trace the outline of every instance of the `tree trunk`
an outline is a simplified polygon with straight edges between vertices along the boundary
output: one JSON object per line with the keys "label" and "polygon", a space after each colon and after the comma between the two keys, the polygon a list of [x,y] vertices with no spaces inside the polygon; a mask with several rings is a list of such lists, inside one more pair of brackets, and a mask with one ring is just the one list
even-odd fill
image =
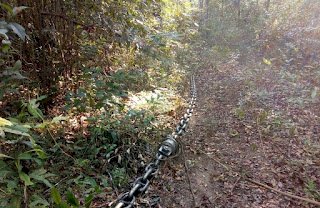
{"label": "tree trunk", "polygon": [[234,6],[237,11],[237,15],[239,21],[240,20],[241,14],[241,0],[234,0],[232,1]]}
{"label": "tree trunk", "polygon": [[224,18],[224,6],[225,0],[221,0],[221,17],[220,21],[222,22]]}
{"label": "tree trunk", "polygon": [[199,9],[203,9],[203,0],[199,0]]}
{"label": "tree trunk", "polygon": [[238,0],[238,6],[237,4],[238,8],[238,20],[240,20],[241,14],[241,0]]}
{"label": "tree trunk", "polygon": [[265,3],[265,7],[266,11],[269,11],[270,5],[270,0],[266,0]]}
{"label": "tree trunk", "polygon": [[206,0],[205,3],[206,10],[206,14],[205,19],[208,19],[209,17],[209,0]]}

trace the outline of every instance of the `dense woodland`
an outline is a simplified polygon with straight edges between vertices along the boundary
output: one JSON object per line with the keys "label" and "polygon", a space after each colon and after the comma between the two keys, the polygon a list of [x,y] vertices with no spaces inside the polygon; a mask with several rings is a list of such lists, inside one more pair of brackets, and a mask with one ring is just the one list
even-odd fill
{"label": "dense woodland", "polygon": [[[319,113],[320,63],[319,59],[320,39],[320,2],[316,0],[147,0],[140,1],[94,0],[76,1],[72,0],[7,0],[0,5],[0,207],[109,207],[141,172],[153,156],[160,142],[172,131],[187,105],[190,75],[204,73],[203,68],[216,73],[224,70],[223,64],[227,64],[226,71],[237,65],[240,72],[227,74],[237,81],[241,81],[249,93],[243,94],[237,105],[230,111],[238,123],[254,122],[248,129],[260,135],[260,139],[295,138],[303,147],[291,151],[301,151],[298,163],[285,165],[294,168],[293,174],[283,173],[292,187],[291,192],[316,201],[320,201],[320,144]],[[238,138],[243,132],[235,128],[224,129],[230,138]],[[254,145],[252,151],[261,148],[267,154],[262,144]],[[291,142],[284,139],[282,145],[290,149]],[[227,91],[239,91],[243,87],[235,86]],[[268,84],[267,72],[273,73]],[[217,207],[231,207],[222,202]],[[208,97],[215,97],[215,91]],[[213,131],[214,127],[207,127]]]}

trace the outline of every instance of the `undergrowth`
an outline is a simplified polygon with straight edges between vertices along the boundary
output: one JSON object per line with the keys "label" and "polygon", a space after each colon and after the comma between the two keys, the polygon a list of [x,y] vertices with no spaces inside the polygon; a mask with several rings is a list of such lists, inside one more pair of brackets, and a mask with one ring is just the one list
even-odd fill
{"label": "undergrowth", "polygon": [[[124,12],[119,20],[108,13],[103,21],[92,14],[101,8],[93,7],[87,12],[99,22],[109,22],[112,28],[101,28],[96,25],[86,29],[81,24],[74,28],[73,36],[64,35],[74,49],[65,49],[59,32],[37,31],[37,18],[29,19],[24,10],[33,11],[28,15],[35,16],[33,3],[29,2],[31,6],[12,7],[8,4],[1,3],[1,14],[0,34],[4,39],[1,46],[2,51],[1,64],[6,70],[0,71],[0,76],[7,78],[0,81],[0,106],[3,110],[0,115],[0,207],[95,207],[115,199],[118,192],[128,186],[133,176],[142,172],[146,164],[153,156],[158,144],[170,131],[180,110],[185,104],[184,98],[186,93],[188,76],[193,69],[197,60],[188,61],[187,56],[197,58],[189,42],[197,37],[197,25],[193,24],[196,17],[189,2],[182,5],[175,1],[155,1],[144,4],[125,2],[109,1],[102,5],[102,12],[105,7]],[[43,32],[52,37],[51,41],[39,47],[29,56],[19,50],[23,44],[36,44],[36,37],[41,37]],[[60,63],[69,59],[72,69],[64,69]],[[37,70],[31,69],[23,58],[28,60],[32,66],[39,66]],[[57,50],[66,54],[62,61],[58,55]],[[53,70],[41,69],[49,59],[47,66]],[[79,59],[68,56],[68,50]],[[51,55],[45,60],[42,55],[47,53]],[[21,19],[19,15],[26,16],[28,20]],[[74,14],[70,11],[67,15],[72,18]],[[44,84],[45,80],[50,80],[49,85]],[[60,25],[54,23],[58,27],[54,29],[59,30]],[[38,60],[37,64],[31,61]]]}

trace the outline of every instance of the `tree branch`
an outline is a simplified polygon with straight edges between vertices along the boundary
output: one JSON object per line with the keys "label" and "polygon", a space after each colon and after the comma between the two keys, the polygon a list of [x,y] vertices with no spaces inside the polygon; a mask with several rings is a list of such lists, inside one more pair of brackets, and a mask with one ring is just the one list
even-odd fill
{"label": "tree branch", "polygon": [[320,206],[320,202],[315,201],[308,198],[301,197],[294,195],[290,193],[284,192],[274,188],[262,183],[256,181],[248,178],[246,176],[245,180],[256,185],[260,186],[275,192],[288,197],[303,201],[319,206]]}
{"label": "tree branch", "polygon": [[66,16],[62,14],[51,13],[47,12],[43,12],[39,13],[42,15],[51,16],[58,17],[67,21],[69,21],[76,25],[79,25],[86,28],[92,27],[94,25],[86,25],[77,21],[73,20]]}

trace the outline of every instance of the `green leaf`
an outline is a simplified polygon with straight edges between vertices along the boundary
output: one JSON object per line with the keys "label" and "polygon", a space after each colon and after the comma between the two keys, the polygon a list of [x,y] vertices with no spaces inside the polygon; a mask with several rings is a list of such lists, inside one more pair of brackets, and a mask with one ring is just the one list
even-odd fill
{"label": "green leaf", "polygon": [[45,121],[42,123],[37,124],[34,128],[39,129],[45,129],[50,123],[47,121]]}
{"label": "green leaf", "polygon": [[7,36],[8,30],[3,28],[1,28],[0,31],[0,35],[2,36],[7,40],[10,38]]}
{"label": "green leaf", "polygon": [[26,6],[18,6],[20,7],[15,7],[12,9],[12,13],[14,16],[21,12],[25,9],[30,8]]}
{"label": "green leaf", "polygon": [[60,205],[62,201],[61,196],[58,190],[54,187],[52,188],[51,189],[51,196],[54,202],[59,205],[59,203]]}
{"label": "green leaf", "polygon": [[4,154],[0,153],[0,159],[3,158],[7,158],[14,159],[14,158]]}
{"label": "green leaf", "polygon": [[36,152],[39,157],[39,158],[43,159],[47,158],[47,156],[45,152],[39,147],[41,146],[36,145],[38,146],[34,147],[34,149],[32,151]]}
{"label": "green leaf", "polygon": [[25,137],[30,137],[30,135],[21,131],[5,127],[2,127],[2,130],[5,132],[14,134],[18,135],[27,136]]}
{"label": "green leaf", "polygon": [[11,76],[12,79],[23,80],[24,79],[28,79],[19,72],[15,71],[13,75],[14,76]]}
{"label": "green leaf", "polygon": [[21,197],[17,196],[13,197],[10,201],[10,203],[9,207],[12,208],[20,208],[21,206]]}
{"label": "green leaf", "polygon": [[20,183],[19,185],[20,181],[19,178],[15,175],[14,174],[14,178],[10,180],[7,180],[7,189],[8,187],[7,191],[8,190],[12,193],[18,188],[20,188]]}
{"label": "green leaf", "polygon": [[66,196],[67,194],[67,201],[70,205],[78,207],[80,206],[80,204],[78,200],[70,190],[68,190]]}
{"label": "green leaf", "polygon": [[96,187],[97,185],[97,184],[94,178],[89,177],[85,177],[83,181],[81,182],[84,184],[90,185],[92,187]]}
{"label": "green leaf", "polygon": [[0,170],[3,170],[8,168],[7,164],[5,164],[7,163],[2,160],[0,160]]}
{"label": "green leaf", "polygon": [[28,125],[24,125],[14,124],[16,125],[9,127],[12,129],[20,131],[26,133],[28,133],[30,128],[32,127]]}
{"label": "green leaf", "polygon": [[[10,48],[11,43],[11,41],[2,40],[2,44],[3,44],[1,49],[3,53],[8,53]],[[10,44],[4,44],[8,42],[9,42]]]}
{"label": "green leaf", "polygon": [[10,40],[3,40],[0,42],[4,45],[6,45],[10,46],[12,44]]}
{"label": "green leaf", "polygon": [[[20,80],[25,79],[27,78],[22,75],[21,74],[21,73],[17,71],[6,70],[2,72],[1,76],[7,76],[11,78],[9,79],[15,79]],[[12,67],[11,69],[13,69]]]}
{"label": "green leaf", "polygon": [[29,173],[30,178],[32,178],[43,183],[49,187],[50,187],[51,189],[52,185],[46,178],[54,175],[52,174],[46,174],[47,172],[46,170],[42,168],[43,169],[39,169],[35,170],[30,174]]}
{"label": "green leaf", "polygon": [[10,123],[10,121],[5,119],[1,117],[0,118],[0,127],[3,126],[9,126],[13,125],[11,121]]}
{"label": "green leaf", "polygon": [[22,68],[22,64],[21,60],[17,60],[19,61],[16,61],[12,69],[15,70],[20,70]]}
{"label": "green leaf", "polygon": [[30,177],[25,173],[24,172],[20,172],[19,174],[19,178],[23,181],[26,186],[32,185],[35,183],[31,182],[31,181]]}
{"label": "green leaf", "polygon": [[13,8],[8,4],[4,3],[0,3],[0,5],[5,11],[6,9],[6,12],[10,15],[12,15],[13,11]]}
{"label": "green leaf", "polygon": [[36,100],[36,102],[43,100],[48,97],[47,95],[43,95],[41,96],[34,100]]}
{"label": "green leaf", "polygon": [[16,23],[9,23],[7,27],[13,31],[16,35],[18,35],[21,40],[25,41],[27,37],[25,30],[20,24]]}
{"label": "green leaf", "polygon": [[68,117],[60,116],[56,116],[58,117],[54,117],[51,122],[52,123],[56,123],[57,124],[61,122],[61,121],[65,121],[69,118]]}
{"label": "green leaf", "polygon": [[63,202],[59,204],[58,207],[59,208],[70,208],[70,206],[67,206],[69,205],[65,202]]}
{"label": "green leaf", "polygon": [[8,176],[8,177],[12,177],[12,176],[16,177],[15,172],[11,170],[0,170],[0,179],[3,180]]}
{"label": "green leaf", "polygon": [[5,137],[5,133],[3,129],[0,127],[0,137],[4,138]]}
{"label": "green leaf", "polygon": [[85,206],[86,208],[90,208],[92,202],[94,197],[91,193],[90,195],[85,198]]}
{"label": "green leaf", "polygon": [[44,199],[37,195],[33,195],[31,198],[30,202],[31,201],[31,203],[29,205],[29,207],[48,207],[50,206],[49,202],[45,199]]}
{"label": "green leaf", "polygon": [[26,152],[19,154],[17,159],[22,160],[28,160],[33,159],[32,155],[30,153]]}
{"label": "green leaf", "polygon": [[0,179],[3,180],[7,175],[12,176],[14,175],[14,173],[10,167],[8,167],[8,165],[2,160],[0,160]]}
{"label": "green leaf", "polygon": [[22,170],[22,166],[19,159],[16,159],[15,161],[15,165],[18,171],[19,174]]}
{"label": "green leaf", "polygon": [[38,101],[35,99],[31,99],[33,100],[30,100],[27,106],[28,112],[33,116],[36,118],[38,118],[42,120],[44,120],[44,117],[41,111],[38,107],[39,107],[39,103],[35,103]]}
{"label": "green leaf", "polygon": [[240,107],[236,109],[235,112],[236,116],[240,119],[241,119],[241,120],[245,118],[245,111],[241,108]]}

